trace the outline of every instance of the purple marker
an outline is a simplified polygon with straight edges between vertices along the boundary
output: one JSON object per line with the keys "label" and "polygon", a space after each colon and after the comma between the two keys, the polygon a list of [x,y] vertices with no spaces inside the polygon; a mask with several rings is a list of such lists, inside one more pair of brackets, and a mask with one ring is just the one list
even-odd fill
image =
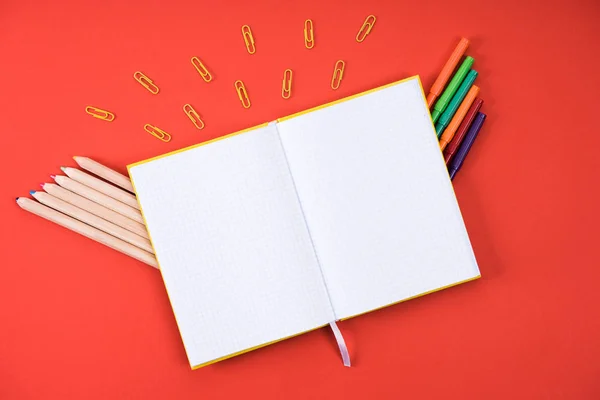
{"label": "purple marker", "polygon": [[452,180],[456,174],[461,167],[483,124],[486,118],[486,113],[478,112],[463,140],[459,148],[452,159],[448,167],[450,176]]}

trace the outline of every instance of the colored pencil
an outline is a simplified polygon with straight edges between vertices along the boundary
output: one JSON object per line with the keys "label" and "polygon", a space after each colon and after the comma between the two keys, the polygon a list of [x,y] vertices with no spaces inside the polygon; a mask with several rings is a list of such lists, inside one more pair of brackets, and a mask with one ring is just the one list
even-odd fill
{"label": "colored pencil", "polygon": [[149,241],[131,232],[86,211],[76,207],[43,191],[31,191],[30,194],[42,204],[54,209],[100,230],[138,247],[150,253],[154,253],[153,249]]}
{"label": "colored pencil", "polygon": [[144,221],[139,210],[137,210],[123,203],[95,190],[88,187],[65,176],[51,176],[60,186],[75,193],[99,204],[105,207],[129,218],[144,225]]}
{"label": "colored pencil", "polygon": [[85,157],[75,156],[74,159],[77,164],[82,168],[132,193],[134,193],[133,185],[128,177],[117,172],[89,158]]}
{"label": "colored pencil", "polygon": [[132,257],[153,267],[158,268],[157,261],[153,255],[137,247],[88,225],[84,223],[41,204],[33,200],[26,198],[16,198],[17,204],[23,209],[66,228]]}
{"label": "colored pencil", "polygon": [[78,169],[69,167],[61,167],[61,170],[68,176],[75,181],[85,185],[93,189],[132,207],[139,210],[139,206],[136,197],[132,194],[120,188],[105,182]]}
{"label": "colored pencil", "polygon": [[45,183],[40,185],[45,191],[51,195],[110,222],[138,235],[145,239],[149,239],[149,237],[145,225],[135,221],[92,201],[52,183]]}

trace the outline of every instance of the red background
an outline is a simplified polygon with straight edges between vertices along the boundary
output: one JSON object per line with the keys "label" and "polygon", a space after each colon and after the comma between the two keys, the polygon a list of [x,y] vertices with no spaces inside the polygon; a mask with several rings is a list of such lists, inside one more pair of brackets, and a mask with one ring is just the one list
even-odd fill
{"label": "red background", "polygon": [[[4,0],[0,6],[1,235],[0,322],[0,399],[49,399],[320,398],[392,399],[407,398],[545,398],[588,399],[600,397],[600,329],[598,240],[599,212],[598,118],[600,9],[598,0],[542,1],[288,1],[143,1],[60,2]],[[482,273],[483,279],[340,323],[352,351],[354,368],[343,368],[331,333],[326,328],[191,372],[159,273],[143,264],[20,210],[13,198],[24,196],[64,165],[74,165],[71,155],[89,156],[123,172],[127,164],[222,135],[419,73],[427,90],[462,35],[472,39],[468,54],[475,57],[487,121],[454,185]],[[135,70],[142,70],[160,86],[161,93],[153,97],[131,78]],[[180,108],[188,101],[205,117],[206,129],[197,132]],[[111,109],[118,117],[113,123],[96,120],[83,112],[87,104]],[[344,81],[337,92],[329,88],[333,65],[339,57],[347,62]],[[248,56],[239,31],[242,24],[250,24],[256,37],[257,54]],[[189,62],[193,54],[204,60],[216,79],[204,84]],[[280,94],[283,69],[294,69],[294,97],[284,101]],[[370,36],[360,45],[353,38],[369,13],[379,18]],[[245,81],[253,106],[243,110],[232,86],[237,78]],[[153,123],[174,135],[167,145],[141,130],[144,123]],[[316,48],[305,50],[302,31],[305,18],[315,21]]]}

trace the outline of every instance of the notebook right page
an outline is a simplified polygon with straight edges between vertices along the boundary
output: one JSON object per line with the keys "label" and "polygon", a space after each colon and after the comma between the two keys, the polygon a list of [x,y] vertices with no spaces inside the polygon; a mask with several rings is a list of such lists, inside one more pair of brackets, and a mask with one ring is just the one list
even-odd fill
{"label": "notebook right page", "polygon": [[419,295],[479,277],[479,271],[430,118],[418,77],[414,77],[319,109],[282,119],[277,126],[319,262],[337,318],[341,319],[360,314]]}

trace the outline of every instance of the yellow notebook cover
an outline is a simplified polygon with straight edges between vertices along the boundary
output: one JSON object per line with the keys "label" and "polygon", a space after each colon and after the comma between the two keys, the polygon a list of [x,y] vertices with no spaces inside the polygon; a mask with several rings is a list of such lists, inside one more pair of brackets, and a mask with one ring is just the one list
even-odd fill
{"label": "yellow notebook cover", "polygon": [[479,271],[439,147],[419,79],[413,77],[223,137],[128,166],[191,367],[198,368],[326,325],[334,321],[348,318],[480,277]]}

